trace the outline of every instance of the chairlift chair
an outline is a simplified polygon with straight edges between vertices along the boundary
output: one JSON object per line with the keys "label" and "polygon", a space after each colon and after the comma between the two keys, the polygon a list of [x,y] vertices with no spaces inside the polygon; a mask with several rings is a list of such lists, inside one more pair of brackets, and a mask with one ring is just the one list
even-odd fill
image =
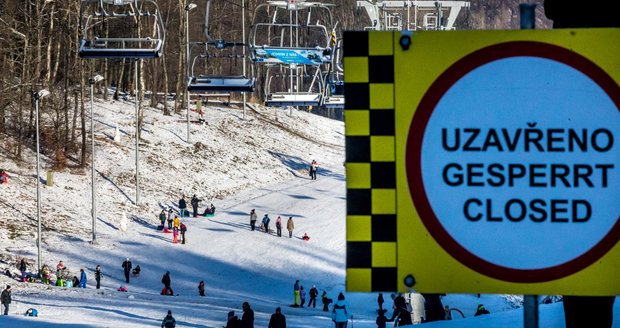
{"label": "chairlift chair", "polygon": [[[198,69],[197,64],[198,60],[209,61],[220,61],[224,60],[235,61],[231,64],[231,68],[239,68],[236,64],[237,59],[242,59],[246,56],[243,52],[239,53],[237,50],[246,46],[243,42],[231,41],[213,37],[209,32],[210,4],[211,0],[206,0],[205,14],[204,33],[207,41],[192,44],[204,46],[202,53],[194,57],[188,75],[188,91],[205,92],[233,92],[250,93],[254,91],[255,87],[255,78],[246,76],[245,71],[240,74],[222,75],[197,74]],[[214,68],[221,67],[218,65],[210,65]]]}
{"label": "chairlift chair", "polygon": [[[157,58],[162,56],[165,39],[165,31],[159,9],[155,0],[82,0],[80,8],[81,25],[82,33],[79,46],[79,57],[84,58],[119,58],[140,59]],[[137,35],[138,29],[128,27],[122,23],[134,25],[136,20],[140,23],[143,18],[149,19],[148,24],[142,25],[151,27],[144,36]],[[116,35],[110,36],[106,30]]]}
{"label": "chairlift chair", "polygon": [[[269,106],[320,106],[323,100],[324,88],[323,67],[332,63],[333,49],[330,45],[331,38],[327,27],[331,26],[332,18],[330,4],[300,0],[283,0],[281,1],[268,1],[255,7],[249,39],[250,55],[255,65],[262,65],[265,69],[265,103]],[[319,10],[326,12],[326,22],[321,22],[314,13]],[[276,88],[274,79],[281,79],[280,88]],[[273,74],[277,69],[279,74]],[[310,87],[304,87],[308,82]]]}
{"label": "chairlift chair", "polygon": [[[298,106],[319,106],[322,104],[324,91],[322,72],[316,67],[304,65],[299,65],[292,68],[286,65],[269,65],[267,69],[265,85],[265,105],[275,107]],[[279,88],[275,86],[276,81],[280,83]]]}

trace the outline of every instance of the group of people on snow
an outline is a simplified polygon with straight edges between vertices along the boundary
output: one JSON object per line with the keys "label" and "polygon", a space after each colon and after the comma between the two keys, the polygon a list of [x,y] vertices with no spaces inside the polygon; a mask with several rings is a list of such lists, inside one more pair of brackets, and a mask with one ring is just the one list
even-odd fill
{"label": "group of people on snow", "polygon": [[[265,214],[258,229],[268,234],[270,232],[269,225],[271,221],[268,214]],[[250,227],[251,231],[256,230],[256,223],[258,216],[255,209],[252,209],[250,213]],[[283,225],[281,216],[278,216],[275,223],[276,231],[276,235],[281,238],[282,232]],[[286,228],[289,233],[289,238],[292,238],[294,227],[294,222],[292,217],[289,217],[286,223]]]}
{"label": "group of people on snow", "polygon": [[[187,203],[183,194],[178,202],[179,214],[182,217],[188,216],[189,218],[190,214],[187,208]],[[191,199],[190,202],[193,211],[192,214],[193,217],[200,215],[198,209],[199,203],[203,201],[194,194]],[[212,215],[215,214],[215,207],[212,203],[208,206],[207,206],[202,214],[202,216]]]}
{"label": "group of people on snow", "polygon": [[[186,237],[187,227],[184,222],[181,222],[178,216],[173,214],[172,209],[169,210],[167,216],[164,208],[159,215],[159,219],[161,224],[157,229],[166,232],[172,231],[173,238],[172,243],[179,243],[179,233],[181,236],[181,244],[186,244]],[[166,230],[165,223],[167,219],[168,226]]]}
{"label": "group of people on snow", "polygon": [[[294,297],[294,302],[292,307],[304,307],[306,299],[306,293],[304,289],[303,285],[301,285],[299,280],[296,280],[293,287]],[[318,296],[318,288],[314,284],[308,293],[309,301],[307,307],[311,307],[316,308],[316,303]],[[321,300],[323,305],[323,311],[329,311],[329,306],[332,302],[332,299],[328,298],[326,290],[324,290],[321,296]]]}

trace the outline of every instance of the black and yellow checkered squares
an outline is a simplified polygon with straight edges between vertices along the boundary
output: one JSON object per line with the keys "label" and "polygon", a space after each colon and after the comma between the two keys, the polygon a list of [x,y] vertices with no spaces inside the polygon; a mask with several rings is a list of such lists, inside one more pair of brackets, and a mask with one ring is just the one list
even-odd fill
{"label": "black and yellow checkered squares", "polygon": [[395,133],[394,84],[394,41],[376,32],[344,32],[345,106],[346,156],[347,190],[347,289],[358,291],[397,291],[397,243]]}

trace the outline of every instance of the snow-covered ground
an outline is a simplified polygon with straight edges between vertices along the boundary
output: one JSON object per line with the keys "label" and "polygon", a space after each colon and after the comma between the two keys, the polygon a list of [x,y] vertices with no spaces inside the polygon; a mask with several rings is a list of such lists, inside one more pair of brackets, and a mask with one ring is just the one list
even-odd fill
{"label": "snow-covered ground", "polygon": [[[139,206],[135,206],[133,103],[96,101],[97,230],[97,244],[91,244],[90,170],[70,162],[68,169],[54,174],[54,187],[42,187],[43,262],[53,267],[62,259],[75,275],[83,267],[89,276],[88,289],[65,288],[19,283],[0,275],[0,287],[9,284],[14,286],[10,317],[0,316],[0,327],[158,327],[167,310],[171,309],[179,327],[223,327],[230,309],[241,315],[241,303],[247,300],[255,311],[255,327],[265,327],[276,307],[282,307],[289,327],[329,327],[333,325],[328,315],[317,308],[291,308],[294,281],[299,279],[307,291],[314,285],[334,299],[345,287],[345,220],[344,123],[297,111],[291,117],[288,110],[263,109],[247,110],[244,118],[241,109],[208,107],[206,115],[208,125],[192,124],[191,144],[185,143],[186,123],[181,115],[164,116],[159,109],[145,109],[145,124],[140,145],[141,198]],[[16,261],[25,256],[34,272],[36,265],[36,197],[34,152],[27,150],[23,162],[16,163],[1,154],[2,167],[10,173],[10,184],[0,186],[0,268],[3,272],[9,267],[16,273]],[[441,300],[466,314],[464,319],[453,313],[455,320],[426,324],[431,327],[517,327],[523,325],[523,313],[512,295],[447,295]],[[188,244],[171,244],[171,235],[156,231],[157,216],[163,207],[174,207],[182,194],[188,199],[194,194],[203,200],[200,209],[211,203],[217,207],[216,217],[185,218]],[[350,326],[358,328],[375,327],[376,293],[345,293],[354,317]],[[249,212],[255,208],[260,218],[269,213],[272,230],[279,215],[285,223],[290,215],[296,223],[293,238],[289,238],[285,229],[281,237],[249,229]],[[541,305],[540,327],[562,327],[564,323],[562,304]],[[126,257],[142,267],[142,274],[127,285],[128,293],[115,291],[124,281],[121,264]],[[170,270],[175,297],[160,296],[162,274]],[[316,182],[309,179],[306,167],[315,158],[321,165]],[[94,289],[94,267],[100,264],[104,275],[101,291]],[[472,317],[478,303],[483,303],[492,315]],[[20,316],[31,306],[39,310],[38,319]],[[206,285],[206,297],[198,297],[197,286],[202,279]],[[120,143],[112,141],[117,125],[121,135]],[[43,155],[43,172],[50,166],[49,158]],[[616,315],[614,326],[620,328],[620,315]],[[311,241],[304,241],[300,238],[307,231]],[[14,141],[3,135],[3,144]],[[389,295],[385,294],[387,307],[391,306]],[[615,313],[620,313],[620,304],[615,303]],[[120,228],[127,223],[127,232]]]}

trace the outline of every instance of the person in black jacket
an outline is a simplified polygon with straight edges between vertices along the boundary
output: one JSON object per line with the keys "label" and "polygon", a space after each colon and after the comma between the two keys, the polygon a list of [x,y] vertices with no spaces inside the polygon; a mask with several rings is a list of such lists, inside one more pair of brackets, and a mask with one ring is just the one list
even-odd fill
{"label": "person in black jacket", "polygon": [[164,285],[164,288],[169,289],[170,289],[171,284],[170,273],[168,270],[163,276],[161,281]]}
{"label": "person in black jacket", "polygon": [[228,319],[225,328],[240,328],[241,326],[241,320],[236,316],[234,311],[230,311],[229,313],[228,311]]}
{"label": "person in black jacket", "polygon": [[379,310],[383,310],[383,305],[384,301],[383,294],[381,293],[379,293],[377,300],[378,305],[379,309]]}
{"label": "person in black jacket", "polygon": [[197,198],[197,197],[195,194],[192,196],[191,203],[193,210],[193,217],[197,217],[198,213],[198,209],[199,203],[201,200]]}
{"label": "person in black jacket", "polygon": [[128,257],[124,262],[123,261],[122,267],[124,270],[124,274],[126,279],[126,283],[129,283],[129,276],[132,268],[132,264]]}
{"label": "person in black jacket", "polygon": [[241,327],[244,328],[254,328],[254,312],[250,307],[249,303],[245,301],[242,305],[243,313],[241,321]]}
{"label": "person in black jacket", "polygon": [[309,291],[310,301],[309,299],[308,307],[313,306],[311,307],[316,308],[316,299],[318,296],[318,291],[315,285],[313,285],[313,286]]}
{"label": "person in black jacket", "polygon": [[10,304],[12,300],[11,295],[11,286],[7,285],[5,290],[3,290],[0,296],[0,302],[4,308],[4,312],[3,313],[4,315],[8,315],[9,309],[9,304]]}
{"label": "person in black jacket", "polygon": [[166,316],[163,320],[161,326],[163,328],[175,328],[176,326],[176,322],[174,318],[171,313],[171,310],[168,310],[168,312]]}
{"label": "person in black jacket", "polygon": [[403,326],[412,324],[411,313],[407,310],[407,306],[405,298],[399,295],[394,298],[394,311],[392,317],[386,322],[392,322],[396,321],[395,323],[395,327]]}
{"label": "person in black jacket", "polygon": [[184,217],[187,206],[186,201],[184,198],[184,196],[182,196],[178,203],[179,207],[180,216],[183,217]]}
{"label": "person in black jacket", "polygon": [[100,282],[102,277],[102,273],[101,270],[100,265],[98,265],[96,266],[95,275],[96,285],[96,289],[100,289]]}
{"label": "person in black jacket", "polygon": [[274,314],[273,313],[269,322],[268,328],[286,328],[286,321],[285,317],[281,312],[281,308],[277,307]]}

